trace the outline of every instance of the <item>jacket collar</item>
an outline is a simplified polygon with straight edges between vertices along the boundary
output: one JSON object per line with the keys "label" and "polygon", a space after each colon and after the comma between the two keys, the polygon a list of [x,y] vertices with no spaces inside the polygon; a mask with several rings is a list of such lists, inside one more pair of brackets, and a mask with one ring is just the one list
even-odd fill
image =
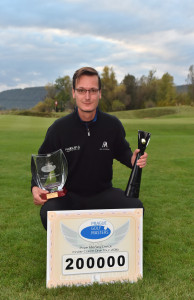
{"label": "jacket collar", "polygon": [[80,117],[78,113],[78,109],[79,108],[75,107],[75,112],[81,122],[82,123],[88,125],[97,121],[98,115],[98,113],[99,111],[97,106],[95,117],[94,116],[93,120],[89,121],[90,122],[83,121]]}

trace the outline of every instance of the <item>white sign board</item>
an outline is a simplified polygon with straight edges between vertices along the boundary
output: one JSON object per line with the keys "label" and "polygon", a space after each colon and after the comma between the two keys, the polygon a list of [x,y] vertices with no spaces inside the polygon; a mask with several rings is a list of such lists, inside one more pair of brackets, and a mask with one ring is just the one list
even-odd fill
{"label": "white sign board", "polygon": [[93,282],[104,283],[120,281],[125,281],[134,282],[143,276],[142,258],[143,246],[143,209],[114,209],[112,210],[53,211],[48,212],[47,241],[47,275],[46,284],[48,288],[60,286],[81,285],[92,284]]}

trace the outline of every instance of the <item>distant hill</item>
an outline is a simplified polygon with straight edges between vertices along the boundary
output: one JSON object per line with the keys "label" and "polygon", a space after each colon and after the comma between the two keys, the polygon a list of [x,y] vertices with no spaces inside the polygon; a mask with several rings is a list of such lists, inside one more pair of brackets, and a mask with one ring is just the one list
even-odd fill
{"label": "distant hill", "polygon": [[[39,102],[44,100],[47,94],[47,92],[44,87],[31,87],[33,88],[17,89],[8,90],[1,92],[0,93],[0,110],[19,109],[30,109],[34,107]],[[181,85],[176,87],[178,93],[182,93],[187,92],[188,86],[186,85]]]}
{"label": "distant hill", "polygon": [[8,90],[1,92],[0,93],[0,110],[19,109],[29,109],[33,107],[39,102],[44,100],[47,94],[47,92],[44,87],[31,87],[33,88],[17,89]]}
{"label": "distant hill", "polygon": [[176,89],[177,93],[187,93],[188,91],[188,85],[178,85],[180,86],[176,86]]}

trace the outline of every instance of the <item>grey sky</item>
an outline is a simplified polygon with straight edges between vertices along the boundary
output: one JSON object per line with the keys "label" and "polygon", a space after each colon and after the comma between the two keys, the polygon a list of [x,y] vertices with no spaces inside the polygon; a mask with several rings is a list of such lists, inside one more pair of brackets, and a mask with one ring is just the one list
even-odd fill
{"label": "grey sky", "polygon": [[66,75],[72,76],[76,69],[87,65],[95,67],[100,73],[105,65],[113,67],[119,83],[127,74],[131,74],[138,78],[148,74],[149,70],[155,69],[159,78],[166,72],[173,76],[175,84],[185,84],[190,65],[194,64],[194,0],[181,1],[177,0],[168,1],[140,0],[105,0],[92,1],[86,0],[30,0],[1,0],[0,5],[0,91],[19,87],[41,86],[53,81],[57,78]]}

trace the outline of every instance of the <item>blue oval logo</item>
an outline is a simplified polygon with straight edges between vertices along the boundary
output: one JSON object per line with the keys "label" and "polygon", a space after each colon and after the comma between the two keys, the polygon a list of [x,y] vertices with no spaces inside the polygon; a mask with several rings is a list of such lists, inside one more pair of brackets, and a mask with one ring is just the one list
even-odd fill
{"label": "blue oval logo", "polygon": [[113,227],[111,223],[105,220],[101,219],[94,219],[86,222],[81,225],[79,230],[80,236],[84,239],[88,241],[94,242],[98,242],[104,240],[108,238],[112,235],[113,231]]}
{"label": "blue oval logo", "polygon": [[85,228],[81,231],[81,235],[86,238],[89,239],[99,239],[104,238],[110,235],[111,231],[108,227],[107,229],[103,226],[90,226]]}

